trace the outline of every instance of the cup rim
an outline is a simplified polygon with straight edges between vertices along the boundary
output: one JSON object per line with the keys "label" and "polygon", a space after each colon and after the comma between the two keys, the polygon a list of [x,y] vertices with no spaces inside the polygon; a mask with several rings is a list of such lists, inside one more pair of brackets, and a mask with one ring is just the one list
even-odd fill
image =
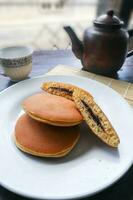
{"label": "cup rim", "polygon": [[[9,46],[1,48],[0,49],[0,59],[7,60],[12,60],[19,59],[31,56],[33,53],[33,48],[31,46],[25,45],[17,45],[19,46],[15,45],[13,46]],[[23,49],[22,48],[26,50],[26,51],[28,51],[23,54],[18,56],[19,55],[13,56],[3,56],[1,55],[3,50],[5,51],[7,48],[7,50],[12,49],[21,49],[19,48]]]}

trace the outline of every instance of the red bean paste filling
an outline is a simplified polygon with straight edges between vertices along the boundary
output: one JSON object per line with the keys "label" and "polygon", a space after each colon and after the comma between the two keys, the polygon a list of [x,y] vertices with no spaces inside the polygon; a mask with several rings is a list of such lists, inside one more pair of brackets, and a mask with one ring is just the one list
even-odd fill
{"label": "red bean paste filling", "polygon": [[70,90],[65,88],[57,87],[51,87],[48,89],[53,89],[59,91],[59,92],[63,92],[67,93],[67,94],[72,96],[73,92],[73,91]]}
{"label": "red bean paste filling", "polygon": [[94,114],[92,110],[87,104],[87,103],[82,100],[81,101],[89,114],[91,115],[92,119],[96,122],[97,126],[101,127],[101,128],[104,132],[104,128],[101,123],[100,120],[97,115]]}

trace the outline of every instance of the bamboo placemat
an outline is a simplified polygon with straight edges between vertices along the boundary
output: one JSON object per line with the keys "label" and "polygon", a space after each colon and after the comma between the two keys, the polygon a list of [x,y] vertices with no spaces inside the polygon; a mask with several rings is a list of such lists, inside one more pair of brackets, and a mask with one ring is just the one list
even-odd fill
{"label": "bamboo placemat", "polygon": [[86,77],[91,79],[94,80],[98,81],[106,85],[107,85],[115,90],[127,100],[129,104],[133,107],[133,84],[123,81],[110,78],[104,76],[98,75],[84,71],[78,68],[67,66],[61,65],[59,65],[57,66],[47,73],[49,75],[78,75],[82,77]]}

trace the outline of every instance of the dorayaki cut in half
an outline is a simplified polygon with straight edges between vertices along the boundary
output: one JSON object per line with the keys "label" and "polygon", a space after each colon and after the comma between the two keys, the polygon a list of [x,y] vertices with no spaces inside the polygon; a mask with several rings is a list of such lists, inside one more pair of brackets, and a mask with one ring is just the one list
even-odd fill
{"label": "dorayaki cut in half", "polygon": [[87,92],[82,91],[77,89],[75,89],[73,93],[73,98],[75,103],[77,107],[78,108],[87,124],[93,133],[97,136],[104,142],[108,145],[112,147],[118,147],[118,145],[120,142],[120,140],[116,132],[108,119],[104,113],[94,100],[94,98],[90,98],[90,97]]}
{"label": "dorayaki cut in half", "polygon": [[[56,95],[64,97],[68,99],[73,100],[73,93],[75,89],[80,89],[81,91],[85,91],[84,90],[78,87],[71,84],[64,83],[58,82],[48,81],[50,82],[44,82],[41,86],[42,89],[46,92]],[[89,96],[92,97],[91,94],[88,93]]]}

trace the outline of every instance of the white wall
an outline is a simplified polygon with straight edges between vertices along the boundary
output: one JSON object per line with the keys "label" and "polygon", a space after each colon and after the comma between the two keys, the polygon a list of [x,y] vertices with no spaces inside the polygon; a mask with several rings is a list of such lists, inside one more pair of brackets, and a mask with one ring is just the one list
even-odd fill
{"label": "white wall", "polygon": [[[54,3],[62,1],[62,0],[0,0],[0,3],[5,4],[9,4],[7,3],[12,4],[13,2],[13,4],[17,3],[15,4],[30,4],[34,3],[32,4],[37,4],[41,2],[41,3],[45,2],[43,3],[48,2],[56,2]],[[93,4],[97,3],[98,0],[63,0],[65,1],[66,1],[66,4]]]}
{"label": "white wall", "polygon": [[66,0],[66,3],[68,1],[69,3],[74,4],[96,4],[98,0],[70,0]]}

